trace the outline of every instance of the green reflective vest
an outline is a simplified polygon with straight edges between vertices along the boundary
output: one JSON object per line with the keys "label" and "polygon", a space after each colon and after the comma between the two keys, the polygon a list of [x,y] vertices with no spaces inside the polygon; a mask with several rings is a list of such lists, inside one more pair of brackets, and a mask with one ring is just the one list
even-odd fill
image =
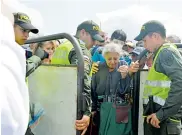
{"label": "green reflective vest", "polygon": [[73,46],[70,41],[66,41],[66,42],[62,44],[58,47],[56,49],[53,55],[51,60],[51,64],[61,64],[70,65],[69,58],[68,59],[70,51],[73,49]]}
{"label": "green reflective vest", "polygon": [[148,96],[152,95],[153,97],[154,102],[162,106],[165,104],[165,101],[168,96],[168,92],[169,94],[171,80],[164,74],[156,71],[154,66],[155,66],[156,59],[157,59],[159,54],[162,49],[171,47],[173,50],[177,50],[177,47],[175,45],[171,44],[164,44],[158,51],[156,55],[151,68],[148,75],[147,79],[145,83],[143,97],[143,103],[146,104],[148,103]]}

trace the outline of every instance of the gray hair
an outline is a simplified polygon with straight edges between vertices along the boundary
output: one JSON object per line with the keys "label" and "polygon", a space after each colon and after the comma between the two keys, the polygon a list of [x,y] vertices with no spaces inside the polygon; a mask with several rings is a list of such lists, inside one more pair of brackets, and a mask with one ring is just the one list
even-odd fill
{"label": "gray hair", "polygon": [[102,54],[105,58],[105,56],[106,54],[112,52],[118,53],[120,57],[122,54],[123,56],[123,52],[125,51],[123,51],[121,46],[120,45],[113,42],[109,42],[111,43],[106,44],[103,49]]}

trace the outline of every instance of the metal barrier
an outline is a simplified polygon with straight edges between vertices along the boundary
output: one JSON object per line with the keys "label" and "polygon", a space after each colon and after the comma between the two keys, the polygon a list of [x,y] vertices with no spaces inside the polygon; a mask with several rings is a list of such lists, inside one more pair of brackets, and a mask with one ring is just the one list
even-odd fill
{"label": "metal barrier", "polygon": [[[76,99],[77,103],[77,119],[80,119],[82,115],[81,114],[82,110],[83,112],[83,103],[82,94],[83,90],[84,76],[84,62],[83,55],[82,51],[78,42],[74,37],[69,34],[65,33],[61,33],[59,34],[55,34],[41,37],[33,39],[27,41],[26,44],[29,44],[34,43],[47,41],[59,39],[63,39],[65,38],[69,40],[73,45],[75,49],[77,57],[78,57],[77,74],[77,101]],[[77,131],[77,135],[81,134],[79,133],[81,132]],[[51,66],[53,65],[48,65]],[[45,131],[46,133],[46,128]],[[59,66],[58,64],[57,66]],[[44,68],[43,70],[45,70]],[[64,79],[64,76],[63,77]]]}

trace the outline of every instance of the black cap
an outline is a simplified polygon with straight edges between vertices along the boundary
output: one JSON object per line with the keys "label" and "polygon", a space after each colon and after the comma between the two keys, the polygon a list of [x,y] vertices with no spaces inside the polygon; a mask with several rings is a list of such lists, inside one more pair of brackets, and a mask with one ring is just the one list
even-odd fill
{"label": "black cap", "polygon": [[166,35],[166,30],[164,26],[161,22],[154,20],[147,22],[144,24],[143,25],[141,29],[140,33],[134,40],[138,41],[143,40],[143,38],[147,35],[152,32],[159,32],[164,35]]}
{"label": "black cap", "polygon": [[125,42],[127,37],[126,33],[122,30],[115,30],[111,36],[111,40],[117,39],[118,40]]}
{"label": "black cap", "polygon": [[85,21],[78,26],[77,29],[78,30],[82,30],[83,29],[90,34],[93,39],[100,42],[104,42],[104,38],[99,34],[100,30],[99,26],[94,22],[91,20],[87,20],[89,21]]}
{"label": "black cap", "polygon": [[15,22],[13,22],[21,27],[26,30],[30,30],[32,33],[36,34],[40,31],[32,25],[31,22],[30,18],[28,17],[29,16],[24,13],[14,13],[14,18]]}
{"label": "black cap", "polygon": [[137,47],[130,53],[133,54],[140,55],[141,52],[145,50],[145,48],[143,47]]}
{"label": "black cap", "polygon": [[144,43],[141,39],[141,41],[138,41],[136,44],[137,47],[144,47]]}

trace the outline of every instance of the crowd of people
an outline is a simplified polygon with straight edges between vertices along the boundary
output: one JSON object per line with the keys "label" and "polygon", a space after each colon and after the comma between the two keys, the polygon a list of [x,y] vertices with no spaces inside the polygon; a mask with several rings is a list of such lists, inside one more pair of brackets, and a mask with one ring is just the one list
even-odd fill
{"label": "crowd of people", "polygon": [[[83,131],[82,134],[86,134],[103,135],[128,135],[132,134],[132,117],[131,113],[132,101],[131,91],[132,79],[134,73],[141,69],[147,69],[150,71],[146,82],[154,82],[146,85],[147,90],[144,90],[145,95],[144,99],[147,99],[151,95],[163,100],[159,102],[154,97],[153,100],[157,106],[155,112],[147,112],[146,118],[144,124],[144,129],[145,135],[151,135],[155,132],[161,135],[180,135],[180,129],[178,128],[182,115],[179,108],[182,106],[182,101],[180,97],[182,94],[180,91],[182,82],[182,57],[178,51],[172,43],[179,43],[182,41],[177,36],[173,35],[166,37],[166,29],[159,21],[149,21],[142,26],[140,33],[135,39],[137,43],[132,42],[131,39],[127,40],[127,32],[125,32],[121,29],[116,30],[112,33],[110,38],[108,38],[106,32],[103,32],[96,23],[90,20],[81,23],[77,28],[75,35],[74,35],[81,47],[84,59],[84,90],[83,92],[86,109],[82,113],[82,118],[75,121],[75,126],[77,130]],[[38,43],[34,43],[25,48],[26,52],[26,73],[35,70],[35,66],[42,64],[78,64],[78,58],[75,50],[71,42],[67,40],[62,43],[58,40],[55,40]],[[16,43],[22,46],[27,41],[30,32],[37,34],[40,31],[32,25],[28,15],[21,13],[14,13],[14,31]],[[143,58],[139,60],[138,57],[146,48],[149,52]],[[163,87],[162,82],[167,82],[171,80],[171,87]],[[32,133],[27,121],[28,128],[26,134],[27,135],[31,135]],[[152,85],[155,81],[153,80],[162,81],[156,84],[156,86]],[[143,106],[145,111],[149,101]],[[4,131],[4,135],[7,133],[7,127],[3,129]],[[89,130],[90,125],[94,127],[93,130]],[[156,130],[151,129],[151,124],[154,129]],[[176,70],[170,72],[168,70]],[[178,101],[174,101],[175,97]],[[161,104],[164,100],[165,104]]]}

